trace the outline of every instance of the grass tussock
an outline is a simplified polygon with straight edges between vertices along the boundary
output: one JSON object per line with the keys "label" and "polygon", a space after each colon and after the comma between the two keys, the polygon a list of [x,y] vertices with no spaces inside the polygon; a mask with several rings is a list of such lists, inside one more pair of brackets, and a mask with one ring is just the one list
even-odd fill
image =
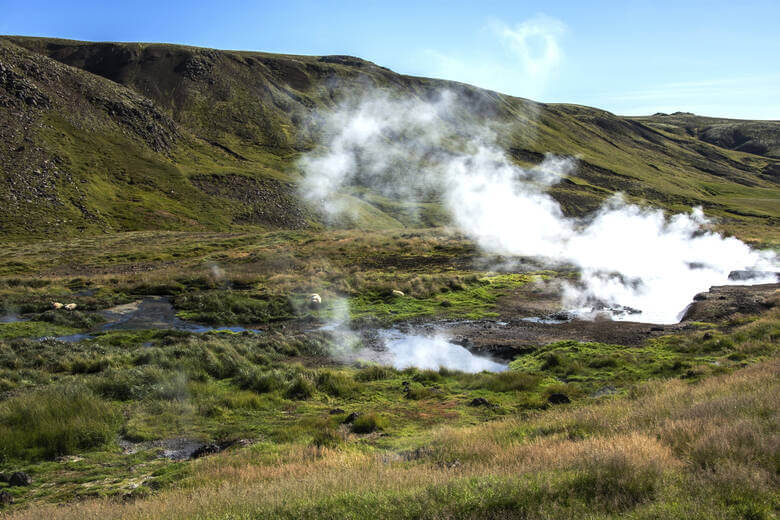
{"label": "grass tussock", "polygon": [[4,460],[23,458],[51,458],[75,453],[79,450],[97,448],[112,442],[119,425],[119,416],[115,408],[85,388],[70,386],[55,386],[14,397],[0,403],[0,456]]}

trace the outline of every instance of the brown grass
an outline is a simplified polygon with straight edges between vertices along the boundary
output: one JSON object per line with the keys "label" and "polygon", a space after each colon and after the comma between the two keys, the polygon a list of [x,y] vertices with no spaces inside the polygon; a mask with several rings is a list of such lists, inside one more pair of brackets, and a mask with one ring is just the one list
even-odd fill
{"label": "brown grass", "polygon": [[[541,518],[570,502],[587,504],[606,514],[646,504],[646,511],[707,511],[707,507],[741,507],[745,496],[755,493],[759,502],[777,491],[780,405],[778,398],[780,362],[773,360],[693,385],[682,380],[652,381],[639,387],[632,398],[618,399],[577,408],[553,409],[525,419],[514,418],[467,428],[444,427],[436,432],[431,447],[419,460],[408,461],[394,454],[294,446],[272,455],[259,449],[238,451],[193,462],[195,477],[185,486],[127,504],[105,498],[60,506],[45,506],[8,515],[16,519],[50,518],[263,518],[263,511],[292,512],[302,504],[328,503],[329,498],[345,494],[370,500],[449,488],[472,478],[535,479],[540,489],[554,490],[551,503],[538,505],[548,513],[530,515]],[[431,511],[429,517],[448,517],[448,513]]]}

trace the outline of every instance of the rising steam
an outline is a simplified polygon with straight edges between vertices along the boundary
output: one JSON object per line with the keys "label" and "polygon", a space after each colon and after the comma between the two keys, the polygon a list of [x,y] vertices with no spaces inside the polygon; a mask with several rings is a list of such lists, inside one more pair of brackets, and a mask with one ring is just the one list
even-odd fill
{"label": "rising steam", "polygon": [[[584,315],[601,306],[624,306],[642,311],[630,319],[660,323],[675,323],[693,295],[715,285],[729,283],[728,272],[739,269],[778,270],[776,255],[754,251],[742,242],[707,230],[707,221],[700,207],[667,219],[661,211],[628,204],[617,194],[588,220],[567,218],[546,189],[577,168],[575,159],[550,155],[534,169],[523,169],[511,162],[498,144],[495,132],[468,115],[453,94],[445,92],[436,100],[394,99],[382,94],[354,100],[321,117],[325,152],[306,155],[301,164],[306,175],[301,187],[306,198],[321,203],[332,216],[350,210],[340,193],[347,187],[362,186],[396,200],[419,201],[435,197],[444,201],[456,225],[489,253],[539,257],[551,264],[572,263],[581,268],[581,282],[566,286],[563,305]],[[755,279],[751,283],[775,281]]]}

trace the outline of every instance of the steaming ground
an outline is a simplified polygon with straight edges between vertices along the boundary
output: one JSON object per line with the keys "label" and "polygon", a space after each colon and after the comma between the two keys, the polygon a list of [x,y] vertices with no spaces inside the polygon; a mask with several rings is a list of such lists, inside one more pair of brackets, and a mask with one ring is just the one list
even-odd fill
{"label": "steaming ground", "polygon": [[385,329],[378,332],[384,351],[372,356],[372,360],[383,364],[387,364],[399,369],[403,369],[412,367],[437,370],[443,368],[470,373],[478,373],[483,371],[498,372],[506,370],[507,366],[487,358],[475,355],[462,346],[452,343],[444,335],[438,334],[431,336],[402,332],[396,329]]}
{"label": "steaming ground", "polygon": [[[618,194],[588,219],[567,218],[546,189],[577,168],[575,159],[550,155],[534,169],[523,169],[512,163],[497,143],[497,132],[507,129],[489,129],[463,113],[465,104],[446,91],[436,100],[392,99],[383,93],[348,101],[334,111],[320,115],[324,149],[305,156],[300,164],[306,174],[302,186],[304,197],[321,204],[332,218],[351,211],[340,193],[349,186],[365,186],[386,197],[412,203],[437,198],[444,202],[455,224],[487,253],[536,257],[551,266],[574,263],[581,271],[580,281],[564,287],[562,304],[585,319],[607,310],[616,319],[667,324],[676,323],[692,297],[714,285],[771,283],[780,267],[775,253],[754,251],[736,238],[727,238],[708,230],[709,223],[700,208],[667,218],[662,211],[629,204]],[[729,273],[737,269],[768,272],[746,281],[729,281]]]}

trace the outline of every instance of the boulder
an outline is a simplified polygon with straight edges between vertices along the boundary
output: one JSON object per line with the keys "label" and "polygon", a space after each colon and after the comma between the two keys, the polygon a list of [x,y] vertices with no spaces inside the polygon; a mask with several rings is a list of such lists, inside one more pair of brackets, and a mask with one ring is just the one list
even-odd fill
{"label": "boulder", "polygon": [[10,486],[27,486],[31,485],[32,481],[31,477],[27,473],[23,472],[14,472],[10,477],[8,481]]}

